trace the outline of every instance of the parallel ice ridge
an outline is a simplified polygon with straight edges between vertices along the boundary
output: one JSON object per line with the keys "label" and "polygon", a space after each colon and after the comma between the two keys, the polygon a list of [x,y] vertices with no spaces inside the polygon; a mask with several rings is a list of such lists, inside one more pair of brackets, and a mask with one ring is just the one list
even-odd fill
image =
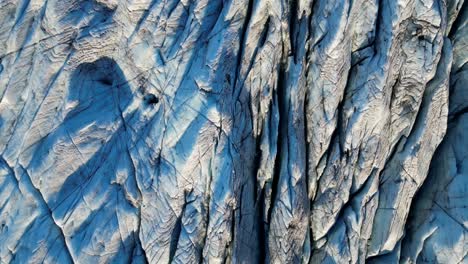
{"label": "parallel ice ridge", "polygon": [[0,1],[0,263],[256,263],[468,263],[468,7],[464,0],[6,0]]}

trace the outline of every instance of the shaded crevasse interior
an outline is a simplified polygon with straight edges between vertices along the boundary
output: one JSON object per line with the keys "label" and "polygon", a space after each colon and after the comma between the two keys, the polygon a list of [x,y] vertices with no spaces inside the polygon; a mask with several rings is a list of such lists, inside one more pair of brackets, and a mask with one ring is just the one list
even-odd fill
{"label": "shaded crevasse interior", "polygon": [[162,1],[5,0],[0,5],[0,263],[196,263],[200,262],[345,263],[465,263],[467,259],[467,106],[467,8],[464,0],[306,0],[302,1],[240,0]]}

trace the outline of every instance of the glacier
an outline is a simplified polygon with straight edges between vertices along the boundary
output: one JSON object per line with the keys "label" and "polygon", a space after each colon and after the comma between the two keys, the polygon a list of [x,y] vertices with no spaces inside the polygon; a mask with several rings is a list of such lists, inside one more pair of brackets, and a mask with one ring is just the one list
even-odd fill
{"label": "glacier", "polygon": [[468,263],[468,8],[465,0],[0,0],[0,263]]}

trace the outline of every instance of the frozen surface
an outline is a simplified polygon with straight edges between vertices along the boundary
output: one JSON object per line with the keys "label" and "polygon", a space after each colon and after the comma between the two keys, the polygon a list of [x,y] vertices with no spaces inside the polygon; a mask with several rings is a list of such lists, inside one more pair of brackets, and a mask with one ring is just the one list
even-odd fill
{"label": "frozen surface", "polygon": [[202,263],[468,263],[468,5],[462,0],[74,0],[0,0],[0,263]]}

